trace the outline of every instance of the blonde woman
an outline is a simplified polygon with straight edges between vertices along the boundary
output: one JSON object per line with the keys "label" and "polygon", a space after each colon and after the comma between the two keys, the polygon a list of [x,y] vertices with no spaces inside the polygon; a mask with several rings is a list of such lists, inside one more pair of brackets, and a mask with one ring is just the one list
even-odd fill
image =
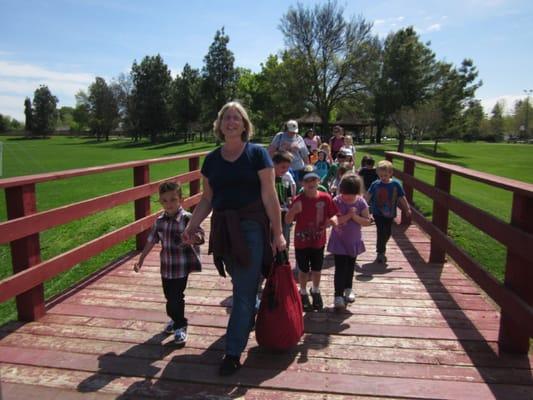
{"label": "blonde woman", "polygon": [[282,252],[287,246],[282,233],[280,207],[275,188],[275,176],[272,162],[265,148],[248,141],[253,134],[253,126],[246,111],[239,102],[230,102],[222,107],[214,124],[214,135],[223,142],[222,146],[214,150],[206,156],[201,170],[203,182],[203,194],[183,235],[185,242],[191,242],[201,222],[213,211],[209,239],[209,253],[213,254],[215,264],[220,274],[224,277],[226,270],[232,278],[233,292],[233,304],[226,332],[225,355],[220,366],[219,375],[226,376],[234,373],[241,367],[240,356],[247,343],[249,335],[254,323],[256,296],[262,271],[265,275],[272,262],[273,250]]}

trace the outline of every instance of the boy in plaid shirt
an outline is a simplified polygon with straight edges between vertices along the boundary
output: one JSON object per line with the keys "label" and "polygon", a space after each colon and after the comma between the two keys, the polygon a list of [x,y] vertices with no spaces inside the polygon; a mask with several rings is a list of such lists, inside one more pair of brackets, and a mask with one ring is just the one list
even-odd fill
{"label": "boy in plaid shirt", "polygon": [[163,330],[169,334],[174,333],[174,340],[176,344],[185,344],[187,337],[187,320],[184,315],[185,304],[184,299],[184,291],[187,284],[188,274],[193,271],[201,271],[198,245],[204,243],[204,232],[200,227],[196,234],[194,247],[182,242],[181,236],[192,215],[181,207],[182,195],[181,187],[175,182],[163,182],[159,188],[159,201],[165,210],[155,221],[139,260],[134,266],[135,272],[139,272],[146,256],[157,242],[161,242],[161,250],[160,254],[162,285],[166,301],[166,312],[171,319]]}

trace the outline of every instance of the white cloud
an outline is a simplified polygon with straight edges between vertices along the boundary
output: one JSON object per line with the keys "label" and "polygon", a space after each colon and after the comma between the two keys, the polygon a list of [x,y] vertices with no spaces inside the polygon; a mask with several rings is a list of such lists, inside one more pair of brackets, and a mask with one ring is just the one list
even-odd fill
{"label": "white cloud", "polygon": [[80,90],[86,90],[94,79],[94,75],[88,73],[53,70],[36,65],[10,61],[0,60],[0,113],[7,115],[20,120],[24,119],[23,108],[23,104],[26,97],[32,98],[35,90],[41,85],[46,85],[54,95],[58,97],[59,101],[59,106],[68,105],[73,105],[74,101],[74,95]]}
{"label": "white cloud", "polygon": [[425,30],[428,32],[440,31],[441,29],[441,24],[437,23],[431,25]]}
{"label": "white cloud", "polygon": [[383,19],[377,19],[375,20],[374,21],[374,25],[380,25],[385,23],[386,21]]}
{"label": "white cloud", "polygon": [[490,114],[494,106],[498,102],[504,102],[504,112],[507,114],[511,114],[513,111],[515,103],[519,100],[525,100],[525,94],[507,94],[503,95],[489,98],[481,99],[481,103],[483,107],[485,113],[490,116]]}

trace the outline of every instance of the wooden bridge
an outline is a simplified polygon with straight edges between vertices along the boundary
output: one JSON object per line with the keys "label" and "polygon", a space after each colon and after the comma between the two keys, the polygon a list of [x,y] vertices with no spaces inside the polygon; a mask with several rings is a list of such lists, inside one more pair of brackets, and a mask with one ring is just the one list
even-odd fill
{"label": "wooden bridge", "polygon": [[[190,172],[174,177],[189,186],[191,195],[185,205],[192,206],[199,200],[199,154],[2,180],[0,186],[6,189],[9,221],[0,224],[0,243],[11,243],[14,275],[0,282],[0,302],[16,296],[20,320],[0,327],[0,399],[57,399],[158,398],[193,399],[368,399],[383,398],[456,399],[533,399],[532,354],[528,354],[533,328],[533,290],[532,239],[533,186],[400,153],[387,153],[387,158],[404,158],[404,171],[396,170],[410,200],[415,189],[435,200],[432,222],[415,212],[415,225],[395,225],[388,249],[388,265],[374,264],[375,226],[363,229],[368,251],[359,258],[355,280],[356,302],[343,313],[331,311],[333,284],[333,259],[326,257],[322,287],[328,309],[305,315],[305,334],[298,346],[288,353],[273,353],[257,347],[253,333],[242,358],[243,368],[234,376],[222,378],[217,374],[224,347],[224,334],[231,302],[231,281],[218,276],[209,256],[203,254],[204,272],[191,275],[186,295],[189,337],[186,347],[178,348],[160,331],[167,320],[160,283],[157,248],[149,256],[140,275],[131,270],[138,253],[132,252],[58,297],[45,302],[41,283],[134,234],[139,248],[156,214],[150,214],[149,195],[157,190],[158,182],[149,182],[149,165],[189,157]],[[50,260],[40,261],[38,232],[130,201],[134,201],[137,221]],[[38,213],[35,204],[35,185],[43,181],[133,167],[135,188]],[[499,284],[446,235],[449,209],[508,247],[505,284]],[[513,216],[510,225],[450,195],[451,175],[458,175],[513,191]],[[417,164],[436,167],[434,187],[413,177]]]}

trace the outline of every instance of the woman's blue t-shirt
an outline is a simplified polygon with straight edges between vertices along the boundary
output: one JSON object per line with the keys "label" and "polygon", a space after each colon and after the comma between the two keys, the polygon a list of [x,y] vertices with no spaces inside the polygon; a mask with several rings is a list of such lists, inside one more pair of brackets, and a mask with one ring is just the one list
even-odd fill
{"label": "woman's blue t-shirt", "polygon": [[261,146],[247,142],[243,151],[239,158],[232,162],[226,161],[221,154],[221,148],[216,149],[207,155],[202,167],[201,172],[208,180],[213,193],[212,202],[212,206],[215,210],[238,209],[257,201],[261,196],[261,185],[258,172],[265,168],[273,168],[273,164],[266,150]]}

